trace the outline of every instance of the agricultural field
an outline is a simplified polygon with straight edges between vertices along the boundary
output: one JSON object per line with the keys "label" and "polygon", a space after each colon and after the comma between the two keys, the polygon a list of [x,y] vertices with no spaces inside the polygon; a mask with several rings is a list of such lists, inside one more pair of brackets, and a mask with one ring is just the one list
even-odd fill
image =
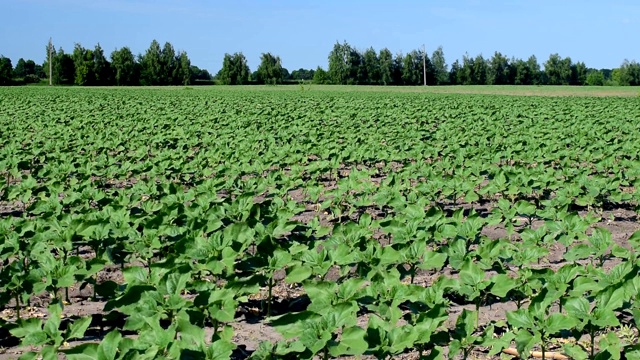
{"label": "agricultural field", "polygon": [[314,88],[303,90],[293,86],[282,92],[264,88],[162,89],[0,88],[0,359],[420,359],[498,359],[531,356],[558,359],[640,359],[640,257],[640,99],[636,96],[531,96]]}

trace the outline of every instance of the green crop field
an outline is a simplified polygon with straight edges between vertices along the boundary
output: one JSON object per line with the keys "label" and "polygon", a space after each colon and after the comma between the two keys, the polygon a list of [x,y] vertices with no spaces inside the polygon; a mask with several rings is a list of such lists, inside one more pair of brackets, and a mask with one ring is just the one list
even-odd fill
{"label": "green crop field", "polygon": [[584,89],[516,87],[406,88],[292,87],[223,88],[0,88],[0,359],[379,359],[494,359],[535,356],[550,359],[640,359],[638,332],[640,325],[640,100],[635,89]]}

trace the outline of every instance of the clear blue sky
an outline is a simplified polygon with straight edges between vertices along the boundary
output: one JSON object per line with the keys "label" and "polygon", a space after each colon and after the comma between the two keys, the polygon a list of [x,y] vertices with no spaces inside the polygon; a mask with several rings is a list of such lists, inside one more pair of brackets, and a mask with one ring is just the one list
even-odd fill
{"label": "clear blue sky", "polygon": [[448,65],[467,52],[473,56],[481,54],[488,58],[497,50],[510,57],[526,58],[533,53],[541,64],[553,53],[571,57],[573,61],[584,61],[590,68],[616,68],[625,58],[640,61],[640,46],[636,40],[640,30],[640,2],[616,0],[471,0],[449,1],[442,0],[352,1],[326,0],[320,1],[286,0],[279,1],[211,0],[3,0],[0,27],[0,54],[11,58],[14,65],[20,57],[43,63],[48,38],[52,35],[55,46],[71,52],[76,41],[89,49],[99,42],[108,56],[116,48],[127,46],[135,53],[143,53],[153,39],[171,42],[177,50],[186,50],[192,63],[215,74],[220,69],[224,53],[242,52],[247,56],[252,72],[258,66],[260,53],[269,52],[280,56],[287,69],[326,67],[328,54],[335,42],[344,40],[362,51],[372,45],[377,51],[386,46],[394,53],[401,51],[405,53],[426,44],[429,53],[442,44]]}

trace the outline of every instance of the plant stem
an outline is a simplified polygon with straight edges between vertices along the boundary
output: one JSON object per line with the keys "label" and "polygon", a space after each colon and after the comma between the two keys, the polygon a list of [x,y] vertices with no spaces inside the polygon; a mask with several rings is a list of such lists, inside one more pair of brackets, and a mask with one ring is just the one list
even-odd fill
{"label": "plant stem", "polygon": [[594,328],[590,323],[590,330],[589,328],[590,336],[591,347],[590,352],[590,359],[592,360],[596,357],[594,357],[595,345],[595,333]]}
{"label": "plant stem", "polygon": [[20,299],[18,294],[17,291],[15,295],[16,305],[16,311],[17,319],[21,319],[20,312]]}
{"label": "plant stem", "polygon": [[271,315],[271,308],[272,296],[273,280],[272,276],[270,276],[268,282],[268,290],[267,309],[267,317],[270,317]]}

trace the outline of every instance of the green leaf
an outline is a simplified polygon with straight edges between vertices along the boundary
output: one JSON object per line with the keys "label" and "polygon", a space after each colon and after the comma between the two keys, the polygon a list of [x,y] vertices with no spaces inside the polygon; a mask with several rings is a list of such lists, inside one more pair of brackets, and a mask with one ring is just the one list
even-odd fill
{"label": "green leaf", "polygon": [[434,251],[427,250],[424,254],[424,258],[422,262],[418,267],[424,270],[437,270],[442,269],[445,263],[447,258],[447,254]]}
{"label": "green leaf", "polygon": [[599,308],[610,310],[614,310],[619,309],[622,305],[624,300],[624,296],[625,290],[623,286],[618,285],[614,285],[604,289],[596,295],[596,303]]}
{"label": "green leaf", "polygon": [[580,319],[588,319],[590,316],[590,305],[587,299],[581,297],[579,298],[570,298],[566,300],[564,307],[569,314],[576,317]]}
{"label": "green leaf", "polygon": [[522,329],[535,329],[535,322],[528,311],[525,309],[517,309],[519,310],[507,312],[506,316],[508,323],[512,326]]}
{"label": "green leaf", "polygon": [[83,317],[76,320],[71,324],[69,328],[68,335],[66,336],[66,340],[75,339],[79,339],[83,338],[85,333],[91,322],[91,317],[87,316],[88,317]]}
{"label": "green leaf", "polygon": [[[19,357],[18,360],[34,360],[38,358],[38,353],[36,352],[30,351],[32,352],[26,352]],[[72,360],[74,359],[69,359]]]}
{"label": "green leaf", "polygon": [[287,275],[284,282],[291,283],[301,283],[312,275],[313,271],[312,271],[311,267],[303,265],[297,264],[286,269]]}
{"label": "green leaf", "polygon": [[330,347],[330,354],[335,357],[347,355],[359,355],[364,354],[368,347],[368,343],[365,339],[366,331],[358,326],[353,326],[344,329],[340,337],[340,341],[337,346]]}
{"label": "green leaf", "polygon": [[186,273],[184,274],[172,273],[167,275],[165,280],[164,289],[168,295],[175,294],[180,296],[181,291],[185,289],[187,283],[190,278],[190,274]]}
{"label": "green leaf", "polygon": [[572,359],[579,360],[584,360],[589,359],[590,356],[588,352],[587,352],[580,346],[576,344],[568,343],[563,346],[563,353]]}
{"label": "green leaf", "polygon": [[508,292],[515,288],[517,284],[516,280],[512,278],[505,274],[498,274],[491,278],[492,285],[490,291],[490,293],[498,297],[502,298],[506,297]]}
{"label": "green leaf", "polygon": [[148,276],[148,271],[142,267],[136,266],[131,266],[123,269],[123,276],[128,286],[138,285],[142,285],[148,282],[147,274]]}
{"label": "green leaf", "polygon": [[98,356],[98,360],[112,360],[116,359],[117,352],[118,350],[118,346],[122,338],[122,336],[118,330],[113,330],[106,335],[102,340],[99,345],[97,350]]}
{"label": "green leaf", "polygon": [[545,333],[550,334],[554,334],[562,330],[568,330],[572,328],[577,325],[578,321],[577,319],[558,313],[553,313],[544,321]]}
{"label": "green leaf", "polygon": [[10,329],[10,333],[14,336],[19,338],[23,338],[32,333],[36,332],[41,331],[42,327],[42,320],[37,318],[32,318],[24,320],[25,319],[19,320],[19,326],[14,328]]}
{"label": "green leaf", "polygon": [[534,345],[540,344],[541,340],[540,333],[536,332],[535,334],[530,333],[528,330],[522,329],[517,332],[515,339],[516,345],[519,354],[529,354]]}
{"label": "green leaf", "polygon": [[116,357],[106,358],[101,358],[98,352],[99,345],[95,343],[84,343],[86,344],[81,344],[70,349],[63,350],[63,352],[69,360],[114,360]]}

